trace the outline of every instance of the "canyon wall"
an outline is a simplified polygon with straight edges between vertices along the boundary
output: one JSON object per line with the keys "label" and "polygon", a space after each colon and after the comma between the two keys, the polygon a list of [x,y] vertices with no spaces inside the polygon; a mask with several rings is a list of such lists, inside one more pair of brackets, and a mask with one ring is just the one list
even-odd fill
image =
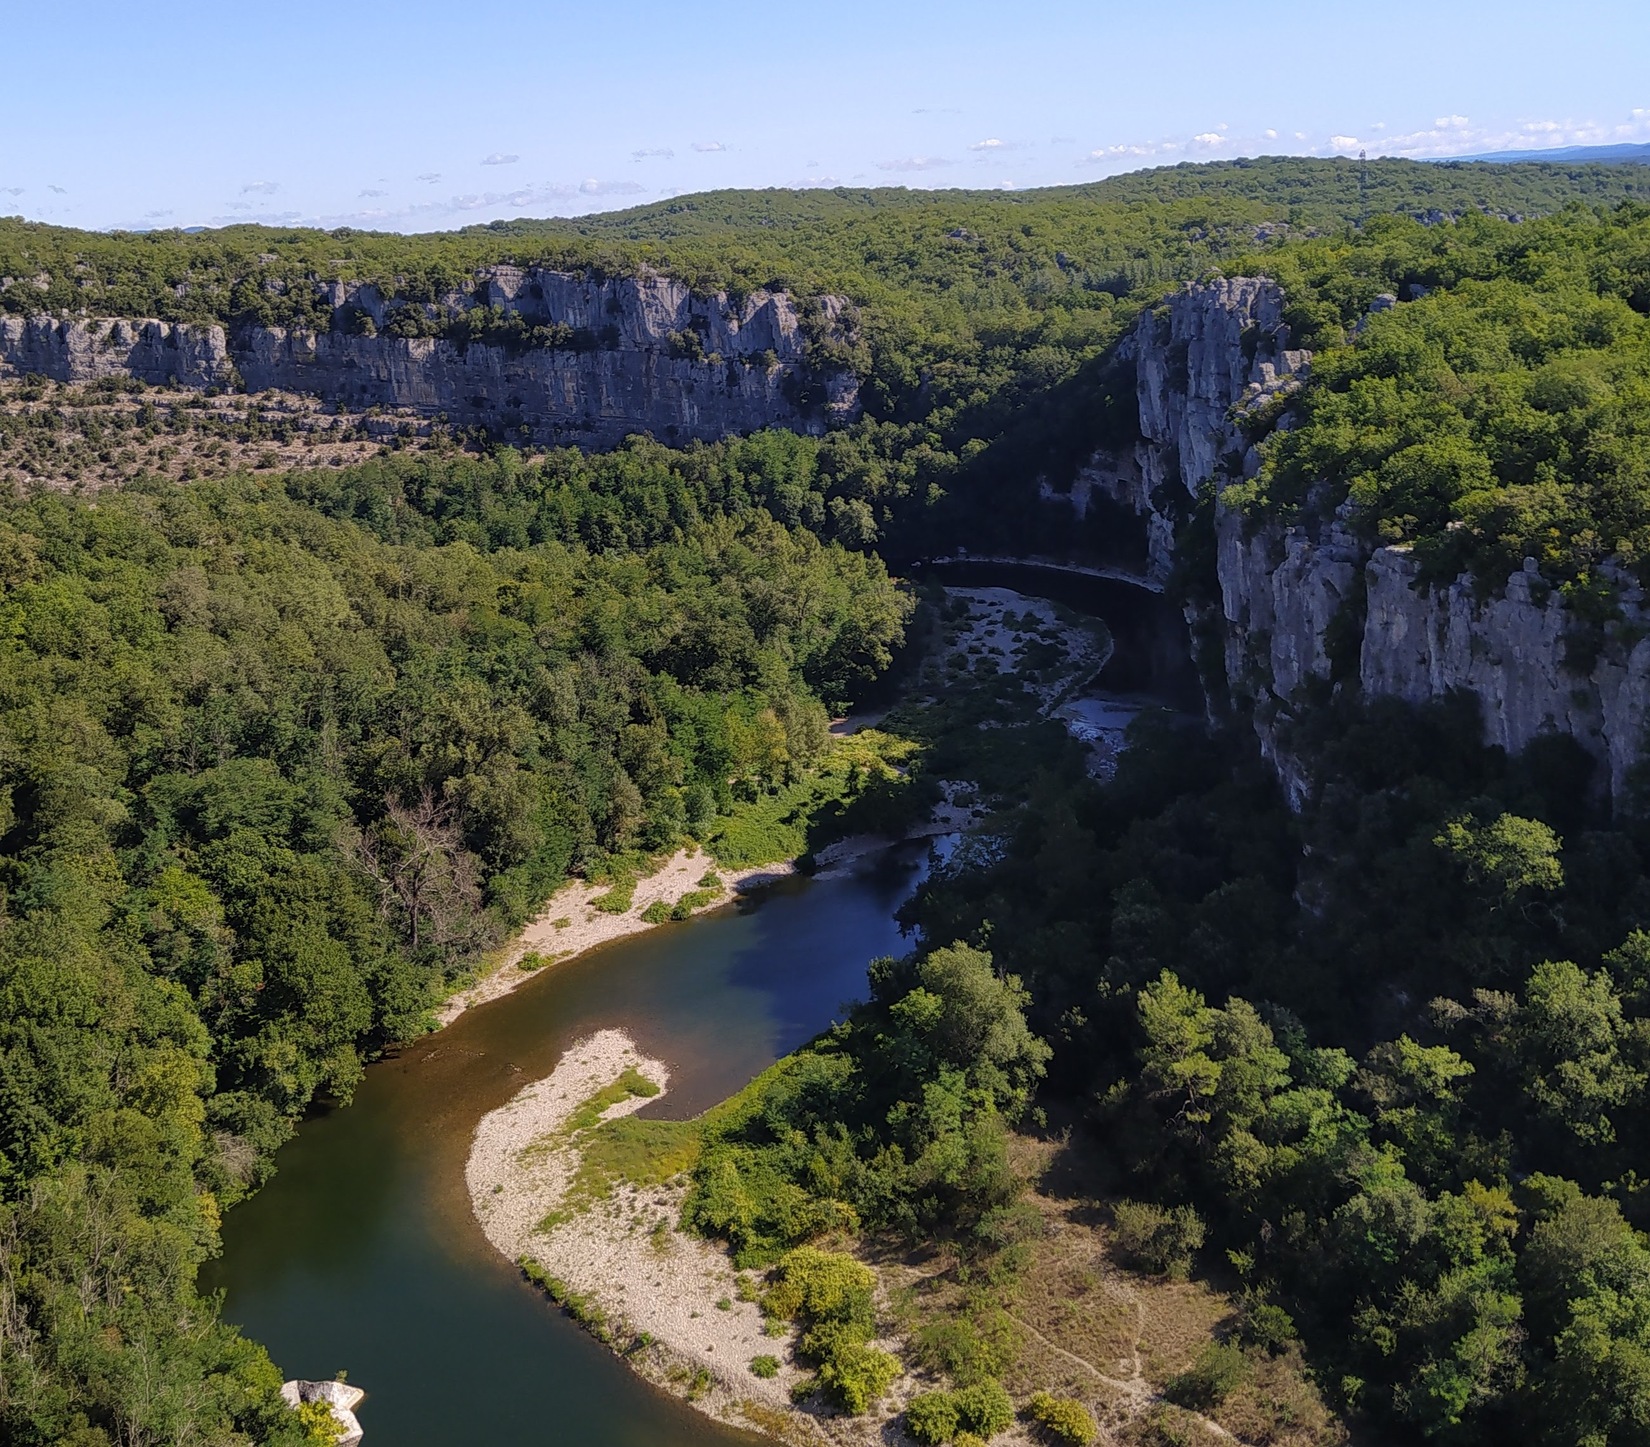
{"label": "canyon wall", "polygon": [[1095,456],[1078,477],[1073,501],[1098,491],[1147,519],[1149,577],[1167,580],[1197,491],[1212,478],[1217,492],[1214,521],[1217,604],[1187,607],[1193,631],[1218,643],[1218,657],[1202,660],[1221,674],[1232,701],[1252,718],[1263,748],[1296,806],[1306,799],[1312,782],[1290,747],[1292,724],[1314,695],[1336,686],[1421,704],[1462,688],[1479,698],[1485,741],[1517,753],[1546,733],[1569,735],[1597,760],[1599,785],[1615,802],[1623,799],[1650,725],[1650,612],[1634,579],[1616,574],[1620,618],[1599,637],[1579,628],[1560,594],[1542,581],[1531,559],[1507,579],[1479,580],[1465,574],[1447,585],[1423,584],[1417,562],[1403,546],[1374,547],[1359,537],[1347,508],[1304,525],[1256,524],[1217,501],[1229,482],[1256,474],[1260,459],[1243,421],[1288,426],[1287,398],[1310,370],[1310,353],[1291,347],[1280,290],[1268,280],[1235,278],[1188,286],[1142,318],[1121,346],[1118,358],[1135,372],[1139,438],[1131,447]]}
{"label": "canyon wall", "polygon": [[[324,330],[161,322],[149,320],[0,316],[0,376],[36,374],[73,384],[126,376],[154,385],[286,390],[317,395],[350,409],[401,407],[541,444],[609,446],[631,433],[647,432],[668,443],[703,440],[775,426],[815,433],[857,412],[857,382],[850,372],[814,363],[798,306],[787,293],[757,290],[739,298],[696,295],[682,282],[652,273],[614,278],[496,266],[478,274],[474,288],[413,307],[366,284],[335,282],[323,286],[335,323]],[[390,335],[398,311],[434,331],[475,306],[499,322],[517,322],[524,341]],[[851,322],[840,297],[818,298],[815,335],[845,340]]]}

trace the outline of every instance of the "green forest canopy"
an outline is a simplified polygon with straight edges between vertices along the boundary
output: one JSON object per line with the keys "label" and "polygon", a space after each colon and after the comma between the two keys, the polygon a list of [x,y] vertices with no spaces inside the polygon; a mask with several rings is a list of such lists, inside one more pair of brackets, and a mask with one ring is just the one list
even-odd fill
{"label": "green forest canopy", "polygon": [[[774,434],[674,451],[639,438],[606,457],[406,454],[339,471],[133,487],[91,502],[45,493],[0,501],[0,1434],[19,1443],[290,1440],[273,1367],[193,1295],[194,1269],[310,1100],[346,1097],[374,1049],[409,1033],[486,940],[518,923],[568,871],[704,832],[739,794],[762,794],[818,755],[825,715],[885,668],[909,607],[869,548],[964,540],[988,517],[1011,547],[1032,537],[1031,509],[1004,521],[1001,496],[1127,424],[1105,352],[1145,301],[1216,264],[1277,274],[1319,359],[1297,430],[1272,442],[1248,504],[1294,510],[1326,479],[1361,503],[1372,534],[1435,548],[1439,568],[1534,548],[1550,570],[1576,580],[1607,551],[1642,558],[1647,221],[1638,169],[1371,165],[1367,201],[1350,163],[1277,161],[1164,170],[1036,195],[892,192],[719,194],[608,216],[414,238],[258,230],[106,237],[0,222],[0,306],[263,318],[263,278],[345,276],[395,276],[434,289],[504,257],[615,267],[666,262],[702,284],[845,290],[865,307],[867,417],[824,440]],[[834,1190],[874,1225],[984,1239],[1008,1226],[1000,1134],[1048,1059],[1049,1091],[1097,1102],[1089,1124],[1127,1190],[1205,1218],[1273,1331],[1302,1334],[1339,1404],[1407,1435],[1470,1442],[1533,1421],[1545,1441],[1650,1441],[1643,1196],[1648,841],[1586,814],[1583,766],[1559,748],[1509,766],[1444,716],[1324,714],[1314,741],[1330,792],[1297,821],[1234,745],[1143,735],[1109,789],[1057,778],[1020,819],[1001,858],[958,860],[911,910],[931,942],[980,941],[879,970],[868,1010],[801,1068],[819,1089],[772,1102],[775,1119],[833,1140]],[[911,1043],[959,1023],[958,992],[998,1025],[1004,1057]],[[1576,197],[1600,204],[1540,220],[1425,225],[1383,212],[1554,211]],[[802,1174],[808,1165],[730,1131],[711,1161]],[[765,1250],[772,1223],[734,1221],[706,1178],[705,1224]],[[1362,324],[1379,292],[1407,298]]]}

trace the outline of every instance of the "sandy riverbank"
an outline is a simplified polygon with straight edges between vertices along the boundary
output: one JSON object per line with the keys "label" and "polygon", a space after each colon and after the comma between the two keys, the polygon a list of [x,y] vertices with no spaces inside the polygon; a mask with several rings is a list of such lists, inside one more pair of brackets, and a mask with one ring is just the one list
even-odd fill
{"label": "sandy riverbank", "polygon": [[[815,1416],[790,1405],[789,1387],[809,1374],[793,1360],[789,1336],[769,1337],[759,1307],[741,1297],[740,1277],[723,1248],[676,1230],[687,1183],[681,1179],[654,1187],[622,1187],[543,1229],[577,1175],[578,1141],[567,1125],[576,1110],[631,1069],[660,1088],[652,1098],[629,1097],[605,1111],[604,1120],[631,1113],[663,1094],[670,1076],[663,1062],[645,1057],[624,1032],[606,1029],[570,1048],[553,1072],[480,1121],[465,1174],[475,1214],[491,1244],[513,1262],[526,1258],[599,1310],[615,1345],[637,1371],[720,1420],[798,1443],[852,1443],[881,1440],[882,1420]],[[758,1378],[749,1366],[760,1355],[779,1359],[776,1375]]]}
{"label": "sandy riverbank", "polygon": [[521,969],[521,961],[532,952],[552,966],[609,941],[655,927],[640,916],[656,900],[674,906],[684,895],[697,891],[707,871],[718,875],[722,888],[714,899],[698,907],[695,913],[725,905],[739,893],[795,873],[795,864],[789,861],[741,869],[722,869],[707,853],[678,851],[655,873],[637,881],[630,907],[620,915],[596,910],[594,901],[609,892],[610,885],[574,880],[563,886],[511,943],[501,960],[472,985],[454,994],[435,1013],[440,1026],[449,1024],[466,1010],[512,992],[533,977],[535,971]]}

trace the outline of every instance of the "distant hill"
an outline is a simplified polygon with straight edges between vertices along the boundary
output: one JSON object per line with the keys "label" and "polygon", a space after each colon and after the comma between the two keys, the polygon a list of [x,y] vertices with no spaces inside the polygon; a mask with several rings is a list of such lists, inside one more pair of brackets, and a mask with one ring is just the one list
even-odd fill
{"label": "distant hill", "polygon": [[1538,162],[1556,164],[1650,164],[1650,142],[1595,146],[1577,146],[1543,150],[1507,151],[1450,159],[1507,163]]}

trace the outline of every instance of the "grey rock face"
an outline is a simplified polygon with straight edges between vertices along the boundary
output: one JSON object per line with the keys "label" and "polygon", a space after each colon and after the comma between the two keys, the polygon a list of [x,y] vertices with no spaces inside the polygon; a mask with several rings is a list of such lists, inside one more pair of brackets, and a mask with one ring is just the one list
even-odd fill
{"label": "grey rock face", "polygon": [[[1621,799],[1650,728],[1650,619],[1642,592],[1625,573],[1616,578],[1623,619],[1594,659],[1570,656],[1575,621],[1559,595],[1541,582],[1532,559],[1486,597],[1475,579],[1464,575],[1447,586],[1426,587],[1407,548],[1367,546],[1356,537],[1346,507],[1332,519],[1305,526],[1253,525],[1217,501],[1215,521],[1220,633],[1226,682],[1234,701],[1245,708],[1293,803],[1303,803],[1312,784],[1288,748],[1289,725],[1311,687],[1332,683],[1422,704],[1463,688],[1480,700],[1486,742],[1518,752],[1546,733],[1568,734],[1596,758],[1611,799]],[[1240,278],[1187,287],[1138,323],[1119,351],[1137,378],[1140,440],[1125,456],[1097,455],[1080,475],[1072,501],[1098,490],[1147,518],[1150,576],[1164,579],[1172,565],[1176,526],[1189,497],[1211,478],[1219,494],[1234,479],[1253,475],[1260,463],[1237,419],[1298,387],[1310,365],[1310,354],[1290,347],[1280,292],[1272,282]],[[1344,658],[1331,660],[1329,644],[1337,622],[1347,626]]]}
{"label": "grey rock face", "polygon": [[[858,412],[857,381],[846,371],[812,369],[797,305],[787,293],[757,290],[741,298],[697,296],[681,281],[651,273],[607,278],[499,266],[481,274],[474,292],[415,309],[436,323],[473,305],[491,307],[528,327],[554,327],[573,338],[567,345],[519,347],[384,334],[392,306],[375,286],[334,282],[325,289],[336,325],[327,332],[253,326],[230,334],[221,326],[110,319],[0,318],[0,375],[39,374],[58,381],[81,383],[117,376],[194,388],[236,385],[310,393],[352,408],[407,407],[461,426],[480,425],[541,444],[612,445],[630,433],[649,432],[664,441],[708,440],[770,426],[815,433]],[[845,331],[844,301],[819,298],[820,322],[827,334]]]}

